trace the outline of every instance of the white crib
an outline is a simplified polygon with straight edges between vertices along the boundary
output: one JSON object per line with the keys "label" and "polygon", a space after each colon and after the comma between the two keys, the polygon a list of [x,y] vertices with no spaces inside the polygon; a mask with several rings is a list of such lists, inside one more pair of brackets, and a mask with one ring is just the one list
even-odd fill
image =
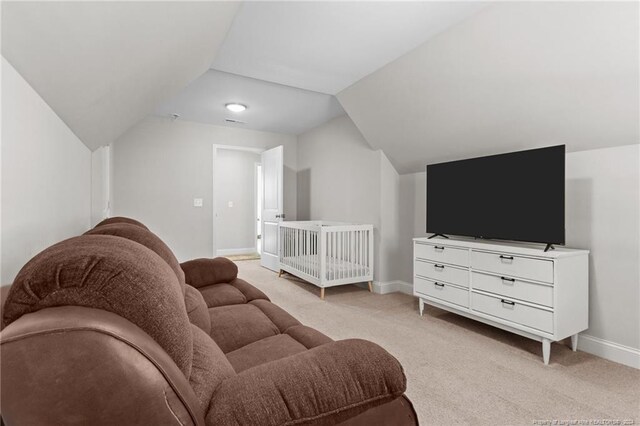
{"label": "white crib", "polygon": [[294,221],[290,222],[281,222],[279,226],[279,251],[280,273],[287,272],[320,287],[320,295],[324,300],[324,291],[326,287],[362,282],[368,282],[370,292],[372,289],[374,249],[373,244],[373,225],[365,225],[320,221]]}

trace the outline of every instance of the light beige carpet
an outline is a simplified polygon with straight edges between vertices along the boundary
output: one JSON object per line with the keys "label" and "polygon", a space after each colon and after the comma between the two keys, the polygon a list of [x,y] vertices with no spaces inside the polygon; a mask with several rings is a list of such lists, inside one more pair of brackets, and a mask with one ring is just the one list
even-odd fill
{"label": "light beige carpet", "polygon": [[413,402],[422,425],[470,424],[475,425],[518,425],[551,424],[543,421],[589,421],[588,425],[617,423],[596,423],[601,420],[640,421],[640,371],[581,352],[574,353],[565,345],[552,343],[550,366],[543,366],[540,343],[432,307],[426,308],[423,318],[418,315],[417,299],[403,294],[377,295],[354,285],[326,289],[326,301],[320,301],[318,288],[289,276],[277,277],[277,273],[261,268],[258,261],[239,262],[240,276],[264,291],[274,303],[280,305],[303,323],[316,328],[334,339],[361,338],[376,342],[398,358],[404,367],[408,381],[407,395]]}
{"label": "light beige carpet", "polygon": [[254,260],[259,260],[261,256],[257,253],[252,253],[248,254],[243,254],[235,255],[223,256],[235,262],[237,261]]}

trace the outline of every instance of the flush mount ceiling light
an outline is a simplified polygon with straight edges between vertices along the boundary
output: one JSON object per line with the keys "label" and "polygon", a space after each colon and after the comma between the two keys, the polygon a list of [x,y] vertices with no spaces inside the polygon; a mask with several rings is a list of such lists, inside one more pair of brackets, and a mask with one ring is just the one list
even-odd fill
{"label": "flush mount ceiling light", "polygon": [[237,103],[229,103],[225,104],[225,106],[227,109],[233,112],[241,112],[247,109],[247,108],[245,105]]}

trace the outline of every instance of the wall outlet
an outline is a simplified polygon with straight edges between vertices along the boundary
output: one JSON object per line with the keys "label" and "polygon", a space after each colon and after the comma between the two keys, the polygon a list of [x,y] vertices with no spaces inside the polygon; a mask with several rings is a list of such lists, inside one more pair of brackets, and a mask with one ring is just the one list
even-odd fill
{"label": "wall outlet", "polygon": [[228,207],[231,208],[233,207],[233,201],[228,201]]}
{"label": "wall outlet", "polygon": [[193,201],[193,206],[196,207],[203,207],[203,199],[201,198],[194,198]]}

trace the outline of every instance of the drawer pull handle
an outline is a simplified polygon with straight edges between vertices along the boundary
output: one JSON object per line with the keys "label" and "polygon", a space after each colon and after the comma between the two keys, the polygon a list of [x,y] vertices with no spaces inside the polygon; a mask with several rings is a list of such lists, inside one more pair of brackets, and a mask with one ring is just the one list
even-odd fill
{"label": "drawer pull handle", "polygon": [[434,282],[434,285],[437,287],[443,288],[446,285],[441,283],[435,282]]}
{"label": "drawer pull handle", "polygon": [[511,284],[512,284],[516,281],[515,280],[514,278],[501,277],[501,280],[504,282],[502,283],[507,282]]}
{"label": "drawer pull handle", "polygon": [[434,264],[434,268],[439,269],[444,269],[444,265]]}
{"label": "drawer pull handle", "polygon": [[443,246],[434,246],[434,249],[437,251],[444,251],[445,247]]}
{"label": "drawer pull handle", "polygon": [[515,302],[511,301],[506,301],[508,300],[501,299],[501,303],[504,304],[511,306],[515,306]]}
{"label": "drawer pull handle", "polygon": [[501,255],[498,257],[502,260],[506,260],[513,261],[514,259],[514,257],[512,256],[507,256]]}

